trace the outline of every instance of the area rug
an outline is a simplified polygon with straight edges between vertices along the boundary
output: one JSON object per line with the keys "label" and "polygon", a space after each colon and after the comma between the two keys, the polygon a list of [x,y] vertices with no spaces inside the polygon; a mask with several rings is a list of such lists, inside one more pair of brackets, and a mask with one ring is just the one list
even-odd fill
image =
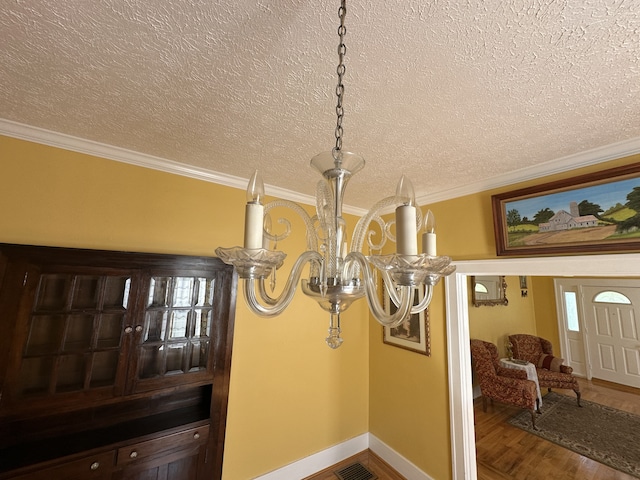
{"label": "area rug", "polygon": [[510,424],[620,471],[640,478],[640,416],[629,413],[595,403],[581,400],[582,408],[578,407],[575,396],[571,397],[553,392],[551,392],[544,396],[541,415],[536,415],[537,430],[532,430],[531,417],[529,411],[523,411],[509,420]]}

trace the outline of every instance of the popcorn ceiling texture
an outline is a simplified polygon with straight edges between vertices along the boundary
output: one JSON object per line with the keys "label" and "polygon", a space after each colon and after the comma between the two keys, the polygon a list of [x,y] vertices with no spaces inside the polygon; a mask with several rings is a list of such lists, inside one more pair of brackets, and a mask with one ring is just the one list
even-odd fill
{"label": "popcorn ceiling texture", "polygon": [[[159,2],[124,0],[5,0],[0,11],[0,118],[244,178],[259,168],[266,183],[312,195],[318,176],[307,164],[314,155],[334,147],[338,1],[314,0],[174,0]],[[346,202],[367,208],[382,196],[391,195],[402,171],[413,180],[418,195],[448,189],[587,150],[640,136],[640,2],[617,0],[432,0],[365,0],[348,3],[345,91],[344,148],[364,155],[368,166],[351,181]]]}

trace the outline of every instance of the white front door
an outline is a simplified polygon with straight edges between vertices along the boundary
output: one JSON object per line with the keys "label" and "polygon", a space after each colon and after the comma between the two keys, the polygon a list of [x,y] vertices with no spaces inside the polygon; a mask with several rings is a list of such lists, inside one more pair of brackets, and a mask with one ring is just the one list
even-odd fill
{"label": "white front door", "polygon": [[587,343],[591,376],[613,382],[640,388],[640,287],[622,286],[622,281],[609,280],[606,285],[590,286],[582,285],[582,298],[584,310]]}

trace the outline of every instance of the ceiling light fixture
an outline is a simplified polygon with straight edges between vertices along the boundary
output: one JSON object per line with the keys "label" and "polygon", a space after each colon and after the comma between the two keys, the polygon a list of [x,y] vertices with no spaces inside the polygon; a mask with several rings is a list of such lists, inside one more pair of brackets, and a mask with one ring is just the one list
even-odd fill
{"label": "ceiling light fixture", "polygon": [[[264,186],[256,171],[249,182],[245,215],[244,247],[217,248],[216,253],[224,262],[234,265],[244,284],[244,297],[251,311],[258,315],[267,317],[279,315],[290,304],[305,265],[309,264],[309,277],[301,282],[302,292],[315,299],[331,316],[327,344],[334,349],[342,345],[340,315],[356,300],[366,296],[371,313],[381,325],[396,327],[411,315],[424,311],[430,303],[433,289],[442,276],[450,275],[455,269],[449,257],[436,255],[435,219],[430,209],[424,219],[416,203],[412,183],[403,174],[394,195],[379,201],[355,226],[349,251],[346,239],[346,223],[342,216],[343,198],[348,180],[364,167],[365,161],[359,155],[342,150],[344,76],[346,0],[342,0],[339,9],[338,83],[336,88],[337,104],[336,143],[332,151],[319,154],[311,160],[311,165],[325,178],[318,183],[316,198],[316,215],[310,217],[305,210],[294,202],[280,199],[263,206]],[[268,293],[265,283],[271,275],[270,290],[275,290],[275,271],[282,266],[286,253],[268,249],[290,235],[290,223],[285,218],[278,221],[286,226],[286,232],[278,236],[272,232],[270,210],[276,207],[289,207],[302,218],[306,226],[307,250],[301,254],[294,264],[282,292],[275,298]],[[380,272],[385,292],[397,307],[395,313],[387,313],[379,297],[376,272]],[[396,242],[396,254],[366,256],[362,254],[365,238],[370,251],[381,251],[387,240]],[[396,205],[395,219],[385,222],[381,217],[381,211]],[[418,254],[417,235],[423,224],[422,254]],[[414,289],[424,289],[423,299],[414,305]],[[381,240],[375,244],[372,239],[375,234],[370,228],[373,223],[380,231]],[[395,236],[391,229],[395,222]]]}

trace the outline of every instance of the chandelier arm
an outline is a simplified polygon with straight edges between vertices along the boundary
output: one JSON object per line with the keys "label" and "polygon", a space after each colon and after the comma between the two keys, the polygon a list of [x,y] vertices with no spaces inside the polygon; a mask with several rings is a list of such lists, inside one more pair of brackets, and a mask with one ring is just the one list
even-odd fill
{"label": "chandelier arm", "polygon": [[[388,271],[383,269],[381,272],[383,279],[383,283],[386,294],[397,307],[401,302],[400,297],[398,296],[396,288],[393,287],[394,283]],[[432,299],[433,293],[433,285],[427,284],[424,287],[425,291],[421,301],[417,305],[413,305],[411,309],[411,314],[418,314],[425,310],[429,305]],[[415,288],[423,288],[423,284],[421,285]]]}
{"label": "chandelier arm", "polygon": [[[301,276],[303,268],[307,262],[321,262],[322,258],[320,254],[314,251],[305,251],[298,257],[291,270],[285,286],[283,290],[277,298],[273,298],[269,296],[264,287],[264,278],[254,279],[246,279],[244,282],[244,294],[245,300],[250,310],[258,315],[268,317],[276,316],[282,313],[290,303],[295,293],[296,286]],[[256,294],[256,284],[258,285],[260,300]]]}
{"label": "chandelier arm", "polygon": [[[374,219],[379,218],[381,210],[395,205],[401,201],[398,196],[394,195],[385,198],[376,203],[356,224],[352,238],[351,249],[352,252],[362,252],[364,241],[367,235],[367,230]],[[388,234],[384,230],[381,234],[384,238]],[[385,221],[380,220],[381,224],[385,224]],[[385,242],[381,242],[382,245]]]}
{"label": "chandelier arm", "polygon": [[[275,200],[265,205],[264,209],[265,215],[270,210],[277,207],[283,207],[291,209],[301,217],[305,224],[306,230],[307,249],[313,251],[317,251],[317,241],[312,219],[306,211],[299,205],[289,200],[279,199],[280,200]],[[266,231],[268,237],[273,240],[275,240],[276,236]],[[279,240],[286,238],[290,232],[288,232],[281,237],[277,237]]]}
{"label": "chandelier arm", "polygon": [[358,263],[363,274],[363,279],[366,291],[366,296],[369,307],[375,319],[382,325],[393,328],[397,326],[409,317],[413,299],[413,287],[409,286],[402,286],[398,287],[398,307],[395,313],[387,314],[380,301],[373,274],[370,266],[364,255],[359,252],[350,252],[345,259],[345,272],[353,267],[349,264],[353,262]]}
{"label": "chandelier arm", "polygon": [[[428,285],[428,284],[424,286],[425,290],[422,300],[420,301],[418,305],[414,305],[411,309],[411,314],[418,314],[422,312],[427,309],[432,299],[433,293],[433,285]],[[417,288],[423,288],[421,286]]]}

